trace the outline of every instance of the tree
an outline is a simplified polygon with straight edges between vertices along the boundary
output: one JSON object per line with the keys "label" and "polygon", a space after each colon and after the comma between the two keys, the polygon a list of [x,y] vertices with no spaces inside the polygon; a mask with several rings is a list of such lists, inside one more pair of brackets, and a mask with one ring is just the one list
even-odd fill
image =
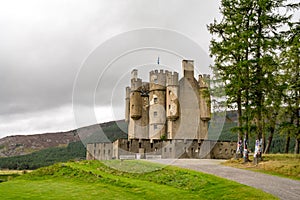
{"label": "tree", "polygon": [[[223,16],[221,22],[215,21],[207,27],[212,35],[216,35],[218,37],[212,39],[210,49],[211,55],[214,59],[215,63],[212,67],[215,74],[217,74],[220,79],[224,84],[227,100],[227,104],[229,108],[238,110],[238,125],[237,129],[238,135],[238,141],[241,141],[244,135],[245,143],[248,141],[249,123],[248,115],[246,114],[246,125],[244,128],[243,111],[243,102],[246,102],[246,113],[247,113],[249,107],[247,104],[249,103],[247,99],[249,82],[249,69],[248,65],[249,55],[249,39],[252,33],[249,29],[250,20],[244,17],[252,14],[252,8],[251,4],[242,4],[237,0],[232,1],[230,0],[222,0],[220,11]],[[246,154],[244,159],[248,161],[248,155]]]}
{"label": "tree", "polygon": [[[210,49],[211,55],[214,59],[213,70],[219,75],[225,86],[228,107],[238,109],[238,141],[243,135],[245,139],[245,145],[248,139],[251,130],[255,130],[257,141],[261,141],[261,148],[257,148],[256,154],[260,157],[265,145],[265,137],[264,130],[268,127],[275,130],[276,120],[265,120],[270,118],[270,112],[273,116],[277,116],[276,107],[280,107],[281,100],[281,95],[280,90],[274,92],[274,88],[279,85],[277,76],[280,72],[277,56],[283,35],[279,33],[279,29],[285,25],[290,20],[291,15],[277,11],[280,9],[287,9],[286,0],[280,0],[276,1],[268,0],[222,0],[220,10],[222,17],[221,22],[215,21],[208,26],[208,29],[214,37],[211,41]],[[272,142],[271,137],[268,142]]]}
{"label": "tree", "polygon": [[282,65],[282,69],[284,76],[284,84],[285,88],[284,93],[284,111],[285,117],[288,121],[283,121],[282,126],[288,135],[287,134],[288,142],[291,135],[295,137],[295,148],[294,152],[299,154],[300,132],[299,122],[300,114],[300,110],[299,106],[300,102],[300,82],[299,78],[300,76],[299,72],[300,64],[300,21],[289,24],[290,29],[285,32],[286,38],[285,43],[283,50],[281,54]]}

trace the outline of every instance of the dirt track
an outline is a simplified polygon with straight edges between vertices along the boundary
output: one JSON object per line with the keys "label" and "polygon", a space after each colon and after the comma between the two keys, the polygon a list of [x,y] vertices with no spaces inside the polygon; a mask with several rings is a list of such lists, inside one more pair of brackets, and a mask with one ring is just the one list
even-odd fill
{"label": "dirt track", "polygon": [[269,193],[273,194],[281,199],[294,200],[300,200],[300,181],[293,180],[265,174],[256,172],[229,167],[221,165],[222,160],[192,159],[176,159],[178,160],[170,159],[159,159],[157,160],[148,160],[150,161],[177,166],[207,173],[235,181],[252,187],[257,188]]}

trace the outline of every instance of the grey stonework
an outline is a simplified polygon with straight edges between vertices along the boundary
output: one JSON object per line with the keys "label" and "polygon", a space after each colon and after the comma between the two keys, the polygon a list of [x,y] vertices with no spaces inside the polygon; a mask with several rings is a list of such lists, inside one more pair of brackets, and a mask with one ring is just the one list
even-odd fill
{"label": "grey stonework", "polygon": [[141,140],[137,139],[133,139],[129,140],[125,139],[119,139],[112,143],[103,143],[87,144],[87,159],[89,160],[96,159],[101,160],[120,159],[124,158],[133,159],[133,158],[137,159],[172,158],[216,159],[226,159],[231,158],[234,156],[236,148],[236,142],[226,142],[207,140],[185,140],[181,139],[163,140],[155,140],[145,139]]}

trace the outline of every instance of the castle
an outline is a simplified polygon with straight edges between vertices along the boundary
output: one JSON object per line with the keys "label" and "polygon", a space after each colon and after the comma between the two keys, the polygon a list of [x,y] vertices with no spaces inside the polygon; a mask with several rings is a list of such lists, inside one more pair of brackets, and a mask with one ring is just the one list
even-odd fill
{"label": "castle", "polygon": [[208,138],[208,122],[211,118],[210,101],[207,82],[210,75],[199,75],[198,82],[194,77],[194,65],[192,60],[182,60],[183,76],[179,81],[177,72],[173,72],[160,70],[151,71],[149,77],[149,82],[143,82],[138,76],[138,72],[135,68],[131,74],[131,87],[126,87],[126,98],[125,121],[129,123],[128,130],[128,139],[148,139],[152,140],[165,139],[195,139],[199,140]]}
{"label": "castle", "polygon": [[234,155],[236,146],[234,142],[225,142],[208,140],[208,125],[211,118],[211,114],[209,88],[209,75],[199,75],[197,81],[194,76],[194,62],[191,60],[182,60],[183,77],[179,80],[177,72],[158,70],[151,71],[149,75],[149,82],[143,82],[138,76],[138,70],[134,69],[131,73],[131,87],[126,87],[125,108],[125,120],[128,124],[128,139],[117,139],[116,141],[87,144],[87,159],[97,159],[101,160],[116,159],[128,159],[175,158],[230,158]]}

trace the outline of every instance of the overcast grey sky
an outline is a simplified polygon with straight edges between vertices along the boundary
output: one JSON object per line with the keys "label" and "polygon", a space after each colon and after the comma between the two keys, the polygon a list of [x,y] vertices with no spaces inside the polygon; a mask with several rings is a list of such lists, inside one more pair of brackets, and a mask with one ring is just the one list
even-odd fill
{"label": "overcast grey sky", "polygon": [[[72,106],[72,96],[73,84],[80,67],[93,51],[101,44],[110,38],[127,31],[148,27],[155,27],[177,31],[191,38],[208,52],[209,39],[210,37],[206,29],[206,24],[212,22],[213,18],[218,16],[219,0],[202,1],[196,0],[150,0],[96,0],[78,0],[74,1],[50,0],[41,1],[37,0],[12,0],[8,1],[1,1],[0,6],[0,77],[1,81],[0,88],[0,138],[9,135],[49,132],[76,128]],[[112,109],[108,106],[100,109],[96,115],[99,122],[112,120],[121,116],[113,117],[110,113]],[[119,85],[123,87],[126,81],[120,81]],[[115,105],[121,107],[124,105]]]}
{"label": "overcast grey sky", "polygon": [[[80,68],[91,56],[98,46],[113,37],[128,31],[149,27],[154,27],[177,31],[193,40],[208,54],[210,36],[205,26],[218,17],[219,0],[132,0],[43,0],[12,0],[6,1],[2,0],[0,6],[0,138],[9,135],[39,133],[73,129],[77,127],[74,118],[72,103],[72,97],[73,85]],[[116,92],[111,98],[111,103],[107,102],[95,108],[98,122],[108,121],[122,118],[123,112],[123,92],[119,97],[122,101],[114,101]],[[117,83],[98,86],[99,90],[117,91],[129,84],[128,72],[123,76],[119,78]],[[147,63],[151,53],[153,53],[154,63],[157,56],[155,52],[147,51],[148,56],[146,60],[142,60],[143,56],[138,54],[134,55],[143,63]],[[130,56],[121,63],[130,69],[136,65],[129,66]],[[162,65],[167,59],[169,53],[161,53]],[[114,71],[108,71],[106,77],[113,76]],[[121,109],[112,112],[111,105]],[[88,121],[84,124],[94,123]],[[99,68],[105,67],[99,64]]]}

